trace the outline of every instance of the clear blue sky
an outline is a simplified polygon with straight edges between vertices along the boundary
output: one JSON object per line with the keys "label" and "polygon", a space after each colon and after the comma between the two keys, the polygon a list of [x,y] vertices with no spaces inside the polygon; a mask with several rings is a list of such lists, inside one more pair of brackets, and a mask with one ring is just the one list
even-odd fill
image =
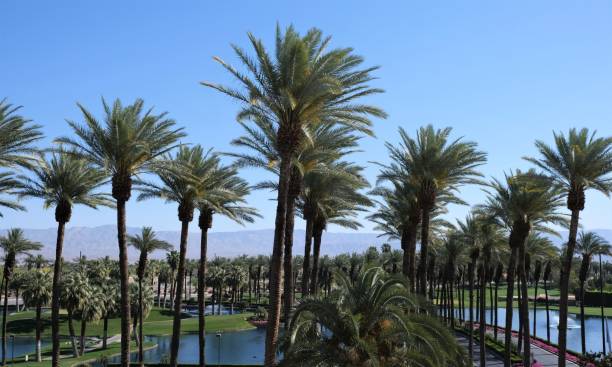
{"label": "clear blue sky", "polygon": [[[372,160],[387,162],[384,141],[396,142],[398,125],[414,132],[421,124],[432,123],[440,127],[452,126],[456,134],[476,141],[489,155],[489,163],[482,169],[487,176],[499,176],[509,169],[528,167],[521,156],[534,154],[533,141],[538,138],[551,142],[552,131],[584,126],[612,135],[612,3],[608,1],[426,1],[422,2],[322,1],[47,1],[5,0],[0,3],[0,95],[25,108],[21,112],[44,126],[47,145],[53,137],[69,133],[65,119],[80,120],[75,104],[79,102],[99,113],[101,96],[130,102],[138,96],[158,111],[167,111],[190,133],[187,141],[230,152],[229,141],[242,132],[235,120],[237,105],[226,97],[197,84],[202,80],[232,83],[227,74],[211,59],[215,55],[235,63],[229,43],[247,47],[246,31],[250,31],[271,45],[276,21],[283,26],[293,24],[302,32],[314,26],[333,36],[333,46],[352,46],[371,65],[381,65],[375,85],[386,89],[386,93],[371,100],[389,112],[389,120],[375,122],[376,139],[364,139],[362,153],[354,155],[354,160],[365,165]],[[132,200],[127,208],[129,226],[151,225],[160,230],[179,229],[175,207],[154,201],[138,203]],[[55,227],[52,211],[44,211],[40,201],[27,201],[28,213],[5,212],[0,227],[21,226],[35,228]],[[612,202],[599,194],[589,194],[583,222],[586,228],[612,228]],[[71,222],[71,226],[90,226],[115,223],[113,211],[78,208]],[[267,191],[252,194],[249,202],[261,210],[265,217],[249,228],[272,228],[275,204]],[[460,194],[473,205],[484,199],[480,188],[465,188]],[[219,231],[239,229],[234,224],[218,218],[213,229]],[[266,176],[255,170],[244,170],[244,177],[254,183]],[[450,216],[463,216],[467,208],[452,207]],[[366,173],[371,181],[376,177],[376,168],[369,166]]]}

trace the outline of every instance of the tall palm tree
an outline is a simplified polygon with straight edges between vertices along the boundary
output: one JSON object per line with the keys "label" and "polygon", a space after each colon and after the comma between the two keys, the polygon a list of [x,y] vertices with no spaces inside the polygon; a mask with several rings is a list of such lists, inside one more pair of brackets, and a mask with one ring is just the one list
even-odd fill
{"label": "tall palm tree", "polygon": [[174,121],[167,118],[165,113],[158,115],[153,114],[152,110],[144,110],[144,101],[138,98],[132,105],[124,106],[117,98],[111,107],[103,100],[104,115],[102,124],[83,105],[78,105],[83,115],[84,122],[83,126],[72,121],[68,122],[78,138],[64,137],[56,141],[76,148],[83,156],[111,176],[112,196],[116,201],[121,295],[121,366],[127,367],[129,363],[130,317],[130,307],[128,282],[129,278],[128,267],[126,227],[126,204],[131,195],[133,177],[153,170],[156,166],[156,159],[175,147],[179,139],[185,136],[181,129],[176,129]]}
{"label": "tall palm tree", "polygon": [[477,178],[482,175],[475,169],[486,161],[486,154],[476,149],[476,143],[467,141],[461,139],[449,140],[452,129],[448,128],[436,130],[433,126],[429,125],[419,129],[415,138],[410,137],[404,129],[399,129],[401,141],[399,145],[386,144],[393,162],[383,175],[388,179],[409,182],[415,182],[418,187],[418,199],[421,211],[421,250],[417,272],[420,276],[418,289],[420,294],[425,295],[427,286],[425,276],[427,268],[431,213],[436,207],[438,198],[437,194],[441,192],[452,192],[458,189],[462,184],[479,183]]}
{"label": "tall palm tree", "polygon": [[7,102],[6,97],[0,101],[0,167],[16,167],[14,166],[28,167],[35,163],[37,150],[32,144],[43,137],[40,126],[32,123],[32,121],[18,114],[22,106],[15,106]]}
{"label": "tall palm tree", "polygon": [[26,239],[22,230],[17,228],[14,228],[9,230],[5,236],[0,237],[0,247],[4,254],[4,264],[3,279],[4,283],[3,294],[4,297],[2,323],[2,365],[6,366],[6,336],[7,316],[9,283],[17,262],[17,257],[28,254],[33,251],[37,251],[43,247],[40,243]]}
{"label": "tall palm tree", "polygon": [[524,172],[518,171],[506,175],[504,181],[493,179],[489,185],[486,203],[480,206],[481,210],[496,220],[498,224],[509,232],[508,241],[511,252],[507,269],[507,285],[505,335],[505,366],[510,367],[511,332],[513,313],[515,271],[518,267],[521,290],[520,294],[525,297],[524,302],[520,302],[520,310],[523,330],[525,335],[524,362],[525,366],[530,366],[530,349],[527,281],[525,265],[526,241],[532,230],[548,233],[557,234],[546,226],[550,224],[566,224],[566,217],[558,212],[562,197],[560,191],[550,184],[550,180],[536,173],[532,170]]}
{"label": "tall palm tree", "polygon": [[580,294],[580,305],[581,327],[581,340],[582,354],[586,356],[586,341],[585,318],[584,309],[585,285],[590,269],[593,255],[608,254],[610,251],[610,245],[607,241],[597,234],[593,232],[580,232],[577,242],[576,250],[581,256],[581,264],[579,272]]}
{"label": "tall palm tree", "polygon": [[369,116],[386,117],[385,113],[378,108],[355,102],[362,97],[383,91],[368,86],[375,68],[358,69],[363,62],[362,58],[353,54],[353,50],[349,48],[328,49],[330,37],[323,37],[321,30],[312,29],[303,37],[290,26],[284,33],[277,25],[275,53],[271,56],[259,39],[249,33],[249,38],[257,56],[253,59],[239,46],[233,46],[234,50],[246,68],[247,73],[243,73],[217,58],[221,65],[240,82],[242,89],[234,89],[207,82],[202,83],[244,103],[238,119],[264,122],[273,125],[276,132],[277,148],[280,154],[277,208],[271,266],[270,305],[269,320],[266,341],[265,366],[275,365],[280,317],[280,292],[288,197],[293,157],[304,139],[308,139],[307,128],[315,124],[339,123],[368,132],[371,124]]}
{"label": "tall palm tree", "polygon": [[160,240],[156,237],[156,234],[151,227],[143,227],[141,233],[133,236],[128,236],[128,243],[140,252],[137,271],[139,292],[138,293],[138,313],[134,316],[139,322],[139,327],[138,360],[142,365],[144,352],[143,345],[143,298],[142,290],[147,268],[148,256],[155,251],[161,250],[168,251],[174,247],[166,241]]}
{"label": "tall palm tree", "polygon": [[[284,298],[283,303],[285,320],[289,321],[293,300],[294,286],[292,276],[293,239],[295,215],[297,201],[302,190],[304,175],[311,171],[318,170],[352,152],[357,145],[358,137],[352,134],[352,129],[348,127],[323,124],[313,127],[309,139],[302,141],[293,158],[287,201],[285,236],[283,265],[284,277]],[[240,167],[247,166],[264,168],[278,175],[278,164],[280,160],[280,153],[277,149],[276,132],[271,124],[257,123],[257,130],[251,128],[242,122],[246,135],[232,141],[232,145],[247,148],[256,154],[228,153],[228,155],[239,158],[234,164]],[[310,253],[312,233],[312,228],[307,226],[305,245],[305,259],[308,269],[310,264]],[[277,191],[277,184],[267,185],[261,185]],[[288,327],[287,321],[284,327]]]}
{"label": "tall palm tree", "polygon": [[32,272],[28,273],[27,280],[22,295],[24,302],[26,306],[35,308],[36,320],[36,350],[37,362],[42,362],[41,343],[42,319],[41,320],[42,307],[50,302],[52,293],[52,285],[50,273],[39,269]]}
{"label": "tall palm tree", "polygon": [[375,267],[364,270],[357,274],[354,281],[341,272],[337,273],[338,291],[325,298],[308,299],[299,304],[291,321],[291,325],[284,349],[284,357],[281,366],[401,366],[466,366],[466,357],[450,332],[433,317],[420,311],[424,309],[431,311],[431,305],[427,304],[411,293],[405,278],[389,275],[381,268]]}
{"label": "tall palm tree", "polygon": [[251,223],[259,216],[256,209],[246,206],[246,196],[251,192],[247,182],[240,178],[235,168],[221,166],[217,157],[211,157],[215,162],[211,166],[211,175],[203,175],[200,184],[205,188],[198,200],[198,208],[199,212],[198,225],[201,231],[200,246],[200,257],[198,265],[198,312],[199,324],[198,328],[199,342],[199,363],[201,367],[205,366],[205,296],[207,273],[208,230],[212,227],[214,214],[225,216],[238,224]]}
{"label": "tall palm tree", "polygon": [[32,197],[42,199],[44,209],[55,207],[55,219],[58,224],[56,242],[56,251],[54,265],[51,308],[52,312],[52,367],[59,367],[60,343],[59,336],[60,282],[62,271],[62,257],[65,228],[66,224],[71,220],[73,205],[83,205],[94,208],[113,205],[108,195],[96,192],[106,181],[106,174],[94,166],[87,160],[78,156],[73,152],[60,150],[51,154],[49,160],[41,156],[36,165],[31,166],[32,177],[22,176],[23,188],[18,191],[19,197]]}
{"label": "tall palm tree", "polygon": [[560,281],[559,322],[559,356],[558,363],[560,367],[565,367],[566,363],[565,357],[567,340],[567,327],[569,280],[578,231],[580,212],[585,208],[585,192],[590,188],[608,195],[612,189],[612,137],[596,137],[596,132],[590,132],[585,128],[579,130],[572,128],[567,135],[560,133],[554,133],[555,145],[551,147],[544,142],[539,140],[535,142],[540,158],[527,157],[526,159],[544,171],[553,179],[554,183],[562,189],[567,199],[566,203],[571,215],[567,245],[561,268]]}
{"label": "tall palm tree", "polygon": [[170,364],[176,367],[180,337],[180,326],[182,310],[182,302],[189,223],[193,220],[194,212],[199,205],[202,198],[206,195],[211,202],[215,201],[222,191],[215,188],[222,182],[221,172],[216,168],[220,165],[218,158],[210,157],[210,151],[206,154],[201,146],[197,145],[193,147],[181,146],[175,156],[167,155],[166,159],[169,163],[169,167],[165,167],[157,173],[162,184],[139,182],[141,192],[138,199],[161,198],[169,202],[178,204],[178,217],[181,224],[181,233],[179,251],[179,260],[177,270],[177,283],[175,292],[173,330],[170,357]]}
{"label": "tall palm tree", "polygon": [[[365,207],[370,206],[372,201],[358,191],[369,186],[361,172],[363,168],[347,162],[336,162],[325,168],[311,171],[304,176],[303,188],[299,206],[306,220],[306,226],[312,228],[312,240],[306,237],[306,243],[313,241],[312,269],[309,268],[309,262],[304,261],[303,277],[310,277],[310,286],[307,292],[317,293],[318,287],[318,263],[323,232],[329,222],[343,227],[355,229],[362,225],[352,219],[358,211],[363,211]],[[310,253],[304,253],[305,258],[310,257]]]}

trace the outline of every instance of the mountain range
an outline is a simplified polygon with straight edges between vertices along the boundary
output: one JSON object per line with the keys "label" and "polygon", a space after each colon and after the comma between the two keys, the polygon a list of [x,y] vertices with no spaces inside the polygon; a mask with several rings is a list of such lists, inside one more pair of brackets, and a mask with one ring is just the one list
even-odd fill
{"label": "mountain range", "polygon": [[[116,259],[118,255],[117,242],[117,233],[115,225],[105,225],[94,227],[70,227],[65,230],[64,259],[72,259],[82,255],[88,258],[98,258],[106,256]],[[274,232],[271,228],[261,230],[246,230],[230,232],[209,232],[208,243],[209,257],[235,257],[241,255],[267,255],[271,253]],[[399,241],[388,241],[383,237],[378,237],[377,233],[360,231],[351,233],[329,232],[324,232],[321,250],[322,254],[333,256],[341,253],[354,252],[362,253],[370,246],[380,247],[385,242],[389,243],[395,248],[399,248]],[[55,258],[56,227],[48,229],[23,229],[26,237],[43,244],[42,255],[49,259]],[[200,249],[200,231],[189,232],[187,258],[199,258]],[[178,249],[180,231],[156,231],[158,237],[172,244]],[[303,255],[304,239],[304,230],[297,229],[294,234],[294,255]],[[604,229],[593,230],[612,243],[612,230]],[[135,261],[138,257],[136,249],[130,248],[128,254],[131,261]],[[563,232],[561,238],[551,238],[558,246],[567,238],[567,232]],[[140,232],[140,228],[128,227],[128,234],[135,234]],[[153,253],[152,258],[160,258],[164,256],[162,252]],[[3,235],[7,230],[0,230]]]}

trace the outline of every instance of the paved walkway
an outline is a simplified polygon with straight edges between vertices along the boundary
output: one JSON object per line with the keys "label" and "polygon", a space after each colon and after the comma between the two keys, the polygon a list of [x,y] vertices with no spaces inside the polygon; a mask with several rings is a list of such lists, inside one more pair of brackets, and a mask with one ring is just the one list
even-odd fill
{"label": "paved walkway", "polygon": [[[558,356],[539,347],[531,344],[531,350],[535,359],[536,360],[545,367],[557,367]],[[496,353],[489,350],[486,351],[486,367],[498,367],[504,365],[502,357]],[[480,367],[480,348],[479,343],[476,341],[474,342],[472,359],[474,362],[474,366]],[[462,333],[456,332],[456,337],[460,345],[467,351],[468,349],[468,336]],[[567,361],[565,366],[572,367],[577,367],[579,366],[575,363]],[[504,337],[504,332],[499,331],[498,334],[498,338],[503,341]],[[518,341],[516,337],[513,337],[513,340],[516,344]]]}

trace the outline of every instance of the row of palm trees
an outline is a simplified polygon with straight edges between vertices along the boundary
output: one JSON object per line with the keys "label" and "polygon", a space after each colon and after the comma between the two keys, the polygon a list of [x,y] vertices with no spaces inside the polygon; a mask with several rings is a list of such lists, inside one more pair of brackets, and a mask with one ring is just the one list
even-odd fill
{"label": "row of palm trees", "polygon": [[[601,138],[586,129],[571,129],[568,135],[555,134],[555,146],[551,147],[540,141],[535,142],[541,158],[525,158],[541,170],[512,171],[502,180],[494,179],[487,183],[478,178],[482,175],[475,169],[486,160],[484,153],[478,151],[475,144],[461,139],[449,140],[450,128],[438,130],[429,125],[420,129],[414,138],[400,128],[401,143],[398,147],[387,143],[392,162],[382,166],[379,182],[384,185],[373,191],[381,198],[380,211],[370,216],[386,235],[400,239],[404,253],[404,274],[410,279],[413,289],[423,295],[427,295],[430,232],[435,233],[450,226],[439,216],[445,213],[448,203],[463,204],[456,194],[460,186],[466,183],[482,184],[486,193],[486,203],[475,207],[473,215],[459,225],[463,241],[478,248],[483,254],[474,253],[474,260],[484,255],[484,264],[490,261],[492,243],[503,237],[509,247],[509,263],[507,268],[508,298],[513,298],[515,280],[519,281],[521,293],[527,295],[527,286],[525,264],[526,242],[530,235],[539,232],[555,234],[554,226],[569,226],[569,236],[561,268],[560,285],[559,366],[565,365],[568,287],[572,261],[575,251],[579,212],[584,209],[584,193],[590,187],[607,195],[612,189],[612,137]],[[524,323],[525,365],[529,365],[529,322]],[[510,365],[511,333],[505,333],[506,366]],[[416,231],[421,228],[419,263],[415,269],[416,249]],[[512,302],[506,305],[506,330],[512,326]],[[520,302],[520,318],[528,320],[528,302]],[[571,216],[561,212],[564,202],[570,211]],[[470,274],[478,270],[476,263],[472,260]]]}
{"label": "row of palm trees", "polygon": [[[162,198],[177,205],[181,231],[177,277],[184,278],[188,229],[196,208],[199,212],[198,225],[201,230],[201,249],[198,287],[205,286],[207,235],[214,213],[226,215],[239,222],[251,221],[257,213],[243,204],[250,187],[236,175],[236,167],[251,165],[277,173],[278,181],[261,183],[258,187],[277,191],[277,205],[273,246],[270,261],[270,304],[265,357],[266,367],[276,364],[282,298],[281,291],[285,282],[285,304],[291,305],[293,220],[299,212],[307,222],[302,282],[302,294],[316,293],[319,282],[319,258],[322,234],[329,222],[357,228],[351,217],[371,203],[360,191],[368,186],[361,173],[363,169],[343,159],[355,149],[361,135],[371,135],[372,118],[383,118],[387,116],[380,108],[363,102],[364,98],[383,91],[370,85],[376,67],[363,67],[363,58],[354,54],[352,48],[329,48],[330,39],[315,28],[300,36],[291,26],[283,31],[277,26],[275,50],[270,54],[261,41],[249,33],[253,56],[236,46],[234,50],[244,69],[239,70],[217,58],[219,62],[240,84],[233,88],[209,82],[201,83],[231,97],[241,104],[238,118],[246,133],[233,143],[250,151],[236,154],[237,166],[222,166],[215,154],[207,153],[199,146],[185,147],[178,142],[186,135],[167,115],[145,110],[143,100],[124,107],[118,100],[111,105],[103,101],[104,113],[101,122],[81,104],[83,123],[69,122],[75,136],[55,139],[60,145],[45,164],[35,166],[44,174],[27,181],[21,196],[43,197],[47,207],[55,207],[58,226],[57,259],[61,258],[63,232],[74,204],[94,206],[111,205],[116,207],[121,280],[122,348],[122,365],[127,366],[129,353],[130,317],[125,203],[131,198],[133,185],[141,190],[139,199]],[[391,187],[375,192],[385,199],[387,209],[400,213],[393,222],[378,216],[378,221],[392,228],[393,234],[401,238],[405,261],[402,267],[410,280],[410,287],[423,296],[433,289],[427,276],[431,267],[430,242],[447,203],[463,203],[457,194],[461,185],[482,183],[478,168],[487,158],[474,142],[450,138],[451,128],[439,130],[427,125],[414,138],[401,128],[401,145],[387,144],[392,163],[381,166],[380,183]],[[569,271],[575,247],[580,211],[584,209],[584,193],[589,187],[606,193],[610,192],[611,138],[599,138],[585,129],[555,135],[555,148],[538,141],[539,158],[528,158],[540,171],[510,173],[505,181],[489,184],[489,200],[503,199],[512,202],[526,200],[534,186],[544,197],[537,202],[547,207],[529,207],[535,214],[524,212],[524,208],[494,206],[495,202],[486,203],[490,219],[503,229],[518,266],[518,279],[524,278],[524,243],[530,232],[542,224],[559,222],[563,216],[555,211],[563,198],[570,213],[570,234],[561,274],[560,331],[559,342],[562,356],[565,351]],[[34,160],[26,157],[35,150],[30,144],[41,136],[34,125],[27,128],[35,136],[23,137],[17,160],[9,153],[0,162],[14,160],[5,166],[33,166]],[[181,281],[175,293],[175,317],[170,363],[176,365],[180,327],[180,307],[183,293]],[[76,164],[69,161],[78,162],[81,181],[69,184],[47,173],[53,170],[71,172]],[[141,180],[147,174],[157,175],[158,183]],[[110,194],[98,190],[108,180],[111,184]],[[5,186],[15,188],[14,177],[9,174]],[[54,277],[61,278],[61,266],[57,262]],[[54,363],[56,367],[59,347],[54,345]],[[509,283],[513,284],[515,267],[511,266]],[[53,310],[59,310],[58,297],[54,297]],[[203,354],[203,330],[201,326],[201,358]],[[416,255],[417,239],[421,251]]]}

